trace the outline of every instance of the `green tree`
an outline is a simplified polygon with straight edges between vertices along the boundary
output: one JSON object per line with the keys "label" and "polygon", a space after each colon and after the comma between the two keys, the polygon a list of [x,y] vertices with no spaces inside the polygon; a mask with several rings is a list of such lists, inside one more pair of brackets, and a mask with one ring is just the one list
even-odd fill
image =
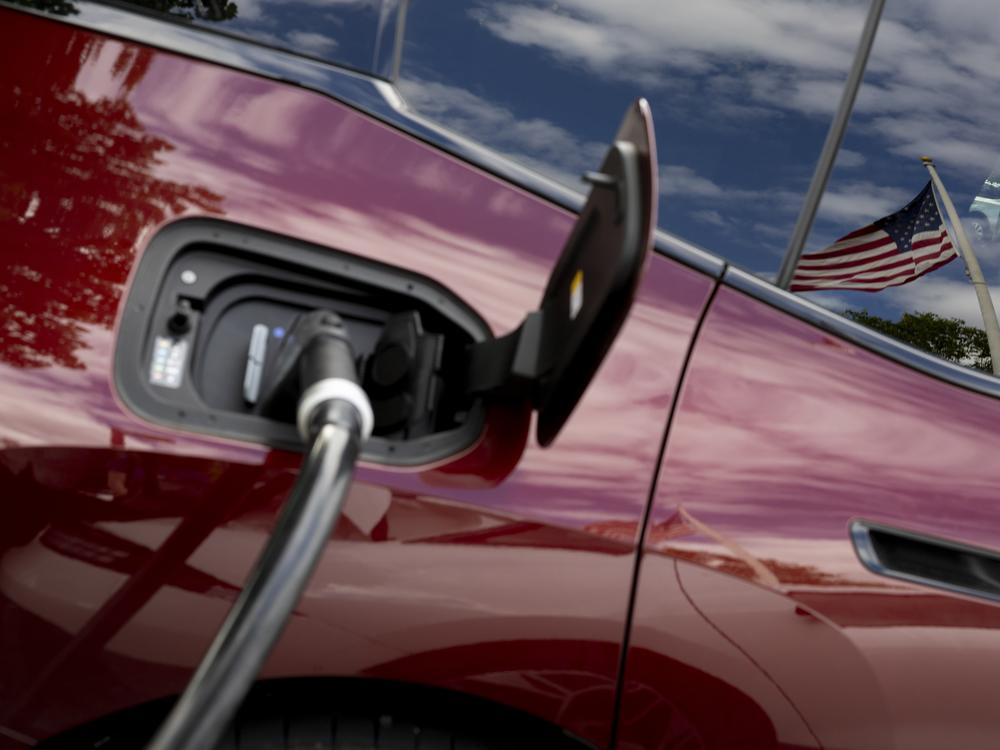
{"label": "green tree", "polygon": [[[232,20],[238,16],[238,8],[236,3],[229,0],[126,0],[128,3],[189,21],[202,20],[218,22]],[[80,13],[72,0],[13,0],[17,4],[57,15],[65,16]]]}
{"label": "green tree", "polygon": [[[148,132],[130,97],[149,69],[154,54],[151,50],[75,33],[68,42],[60,35],[14,39],[0,53],[0,60],[41,59],[45,65],[4,68],[15,71],[0,83],[0,97],[5,109],[0,121],[0,224],[3,228],[0,262],[0,363],[25,368],[60,366],[79,369],[85,367],[77,352],[86,346],[86,326],[112,327],[141,233],[193,209],[202,213],[219,213],[223,198],[195,182],[181,182],[159,176],[158,167],[175,145],[160,135]],[[118,51],[111,69],[117,86],[108,86],[111,96],[85,96],[74,84],[81,73],[97,60],[106,46]]]}
{"label": "green tree", "polygon": [[946,318],[931,312],[913,313],[904,313],[899,320],[893,321],[879,317],[863,310],[847,310],[845,317],[941,358],[986,372],[992,372],[988,343],[985,331],[966,324],[958,318]]}

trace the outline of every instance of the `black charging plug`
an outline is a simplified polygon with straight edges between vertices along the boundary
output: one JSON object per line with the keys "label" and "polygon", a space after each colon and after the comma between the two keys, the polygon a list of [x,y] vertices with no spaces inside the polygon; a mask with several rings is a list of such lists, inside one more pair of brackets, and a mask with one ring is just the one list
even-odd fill
{"label": "black charging plug", "polygon": [[[308,442],[311,414],[303,414],[303,408],[313,409],[318,405],[316,393],[328,394],[324,400],[335,398],[350,401],[361,412],[362,424],[370,435],[372,419],[368,400],[360,386],[354,350],[346,327],[339,315],[332,311],[320,309],[299,315],[289,328],[277,350],[267,356],[263,369],[257,412],[270,418],[285,421],[297,420],[304,441]],[[326,384],[318,391],[319,383]]]}
{"label": "black charging plug", "polygon": [[175,704],[147,750],[205,750],[216,746],[284,628],[331,535],[350,486],[355,463],[366,440],[371,436],[374,420],[371,406],[358,381],[353,349],[344,323],[334,312],[317,310],[298,317],[272,359],[267,362],[261,379],[264,395],[260,409],[282,410],[287,399],[307,448],[299,475],[279,519],[245,585],[179,700]]}

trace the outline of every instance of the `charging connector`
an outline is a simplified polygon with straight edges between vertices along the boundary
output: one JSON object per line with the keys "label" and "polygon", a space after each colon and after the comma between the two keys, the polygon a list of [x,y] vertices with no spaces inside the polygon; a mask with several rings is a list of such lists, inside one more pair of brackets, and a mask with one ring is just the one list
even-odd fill
{"label": "charging connector", "polygon": [[293,397],[299,429],[309,449],[285,507],[246,584],[186,688],[147,750],[211,750],[222,736],[286,624],[327,542],[342,508],[361,446],[371,433],[374,421],[370,404],[358,381],[353,351],[346,329],[337,315],[327,310],[302,315],[288,334],[289,339],[263,373],[262,386],[268,408],[277,408],[285,400]]}

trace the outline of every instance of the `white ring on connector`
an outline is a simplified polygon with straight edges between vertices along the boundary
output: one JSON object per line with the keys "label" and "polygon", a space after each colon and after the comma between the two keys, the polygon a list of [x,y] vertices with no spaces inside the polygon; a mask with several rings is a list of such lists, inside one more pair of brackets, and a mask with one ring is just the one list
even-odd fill
{"label": "white ring on connector", "polygon": [[374,425],[374,414],[369,400],[363,389],[356,383],[345,378],[335,377],[321,380],[308,387],[299,400],[297,412],[297,424],[299,432],[305,442],[309,442],[309,424],[314,410],[323,403],[331,400],[338,399],[348,402],[356,409],[361,421],[360,429],[362,442],[366,441],[371,436]]}

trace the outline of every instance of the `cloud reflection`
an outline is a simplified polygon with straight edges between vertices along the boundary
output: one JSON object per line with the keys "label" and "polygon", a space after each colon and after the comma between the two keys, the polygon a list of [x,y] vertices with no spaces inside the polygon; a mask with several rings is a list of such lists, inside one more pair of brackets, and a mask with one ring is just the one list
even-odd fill
{"label": "cloud reflection", "polygon": [[[170,142],[147,131],[127,98],[148,72],[153,52],[80,36],[71,41],[78,64],[26,80],[8,77],[3,95],[8,104],[6,137],[0,140],[0,159],[6,179],[0,195],[0,215],[9,249],[0,286],[0,362],[16,367],[33,368],[54,366],[83,369],[80,350],[85,347],[88,326],[110,329],[134,255],[134,243],[146,226],[193,207],[217,212],[222,198],[189,180],[164,180],[154,173],[159,162],[173,147]],[[14,133],[34,133],[36,147],[26,149],[23,142],[9,136]],[[105,82],[99,95],[87,81],[97,77]]]}
{"label": "cloud reflection", "polygon": [[[796,215],[861,28],[865,4],[779,0],[745,3],[723,0],[704,3],[573,0],[557,4],[537,2],[479,3],[465,14],[431,20],[417,4],[410,13],[400,88],[417,111],[579,190],[578,173],[594,166],[627,101],[641,94],[651,100],[663,163],[661,226],[755,270],[776,267]],[[462,53],[462,65],[453,62]]]}

